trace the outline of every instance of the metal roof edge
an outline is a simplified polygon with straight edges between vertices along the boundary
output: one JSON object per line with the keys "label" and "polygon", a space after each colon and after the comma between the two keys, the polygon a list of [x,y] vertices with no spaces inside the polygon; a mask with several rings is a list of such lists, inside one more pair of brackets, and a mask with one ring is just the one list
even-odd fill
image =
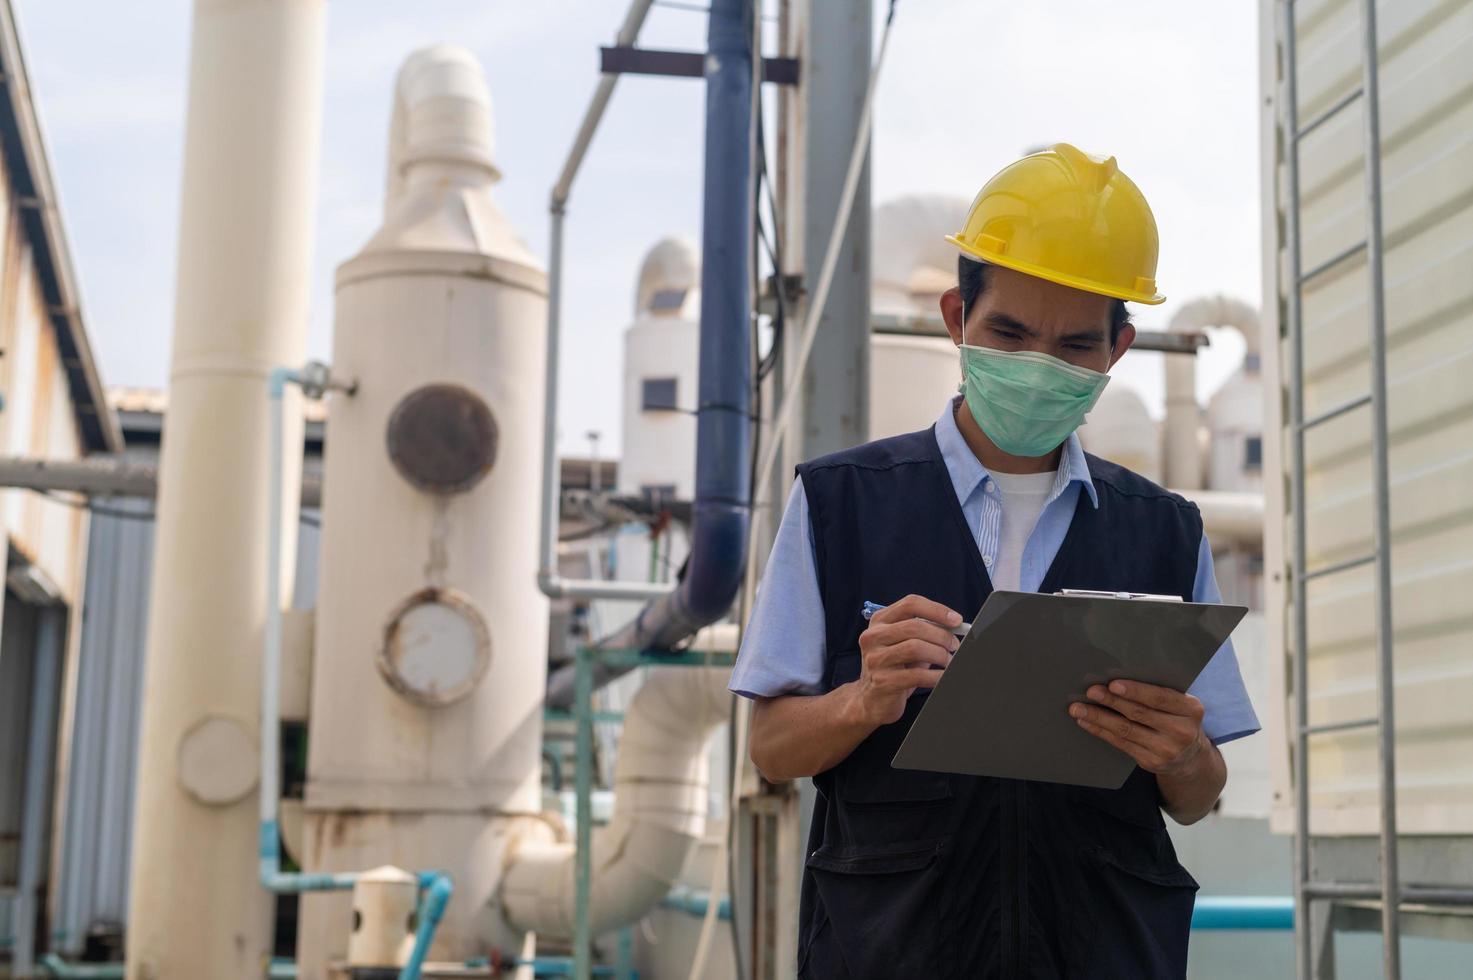
{"label": "metal roof edge", "polygon": [[11,0],[0,0],[0,85],[6,92],[0,103],[0,131],[19,152],[7,155],[17,192],[17,206],[29,209],[26,224],[36,241],[36,271],[41,278],[49,321],[57,334],[59,352],[74,404],[76,419],[86,451],[120,452],[124,447],[120,425],[107,399],[83,320],[80,297],[50,169],[43,133],[32,97]]}

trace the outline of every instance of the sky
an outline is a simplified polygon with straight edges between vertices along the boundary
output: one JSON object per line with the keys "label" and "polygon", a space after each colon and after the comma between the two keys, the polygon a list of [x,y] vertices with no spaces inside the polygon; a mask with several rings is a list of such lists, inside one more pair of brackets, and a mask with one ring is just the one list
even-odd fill
{"label": "sky", "polygon": [[[877,93],[872,171],[874,204],[918,191],[970,198],[991,174],[1027,149],[1060,139],[1115,156],[1152,202],[1163,242],[1158,277],[1168,304],[1134,309],[1142,328],[1162,328],[1181,301],[1221,291],[1258,305],[1261,295],[1256,3],[1226,3],[952,0],[899,0],[890,48]],[[187,0],[124,4],[95,0],[13,0],[55,176],[92,341],[106,385],[165,386],[172,317],[190,10]],[[309,342],[309,355],[326,361],[331,349],[333,271],[368,239],[379,224],[394,73],[407,54],[429,43],[456,42],[479,56],[493,97],[498,161],[505,176],[494,194],[534,254],[547,258],[547,197],[598,78],[598,47],[612,42],[627,5],[621,0],[415,0],[354,0],[328,4],[324,115]],[[700,80],[624,77],[574,188],[566,225],[564,355],[560,373],[559,442],[565,452],[585,454],[587,430],[602,431],[601,453],[618,453],[622,333],[632,317],[635,276],[647,248],[669,234],[700,241],[704,92]],[[698,51],[704,45],[706,17],[698,11],[656,5],[640,38],[644,46]],[[1205,397],[1237,366],[1244,345],[1235,334],[1221,330],[1199,362],[1198,392]],[[1160,355],[1132,352],[1113,372],[1161,413]]]}

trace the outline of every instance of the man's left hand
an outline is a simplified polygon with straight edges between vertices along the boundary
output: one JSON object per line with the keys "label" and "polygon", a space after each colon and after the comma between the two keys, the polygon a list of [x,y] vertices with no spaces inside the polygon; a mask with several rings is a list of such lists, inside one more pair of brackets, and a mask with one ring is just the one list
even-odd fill
{"label": "man's left hand", "polygon": [[1085,694],[1095,704],[1073,703],[1069,711],[1081,728],[1127,754],[1145,770],[1158,775],[1172,776],[1189,772],[1205,748],[1211,746],[1202,730],[1203,706],[1197,698],[1168,688],[1134,681],[1117,680],[1105,685],[1092,685]]}

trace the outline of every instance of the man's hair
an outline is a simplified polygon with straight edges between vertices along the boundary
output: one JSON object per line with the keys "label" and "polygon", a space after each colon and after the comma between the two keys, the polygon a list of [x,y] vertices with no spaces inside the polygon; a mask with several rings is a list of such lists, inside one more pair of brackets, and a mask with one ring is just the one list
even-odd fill
{"label": "man's hair", "polygon": [[[974,308],[978,299],[986,288],[988,276],[992,268],[990,264],[961,255],[958,260],[958,283],[964,310]],[[1130,322],[1130,314],[1124,301],[1116,299],[1112,303],[1110,310],[1110,343],[1113,348],[1123,327]]]}

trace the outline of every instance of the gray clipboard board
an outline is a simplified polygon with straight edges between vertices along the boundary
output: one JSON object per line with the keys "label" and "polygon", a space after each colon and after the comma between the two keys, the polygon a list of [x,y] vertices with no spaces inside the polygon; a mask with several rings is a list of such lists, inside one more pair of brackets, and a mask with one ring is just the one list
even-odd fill
{"label": "gray clipboard board", "polygon": [[1124,678],[1186,691],[1247,611],[1246,607],[1124,598],[993,591],[913,723],[891,766],[898,768],[1056,782],[1110,789],[1121,787],[1136,764],[1127,755],[1082,730],[1068,712],[1069,703],[1082,700],[1089,685]]}

